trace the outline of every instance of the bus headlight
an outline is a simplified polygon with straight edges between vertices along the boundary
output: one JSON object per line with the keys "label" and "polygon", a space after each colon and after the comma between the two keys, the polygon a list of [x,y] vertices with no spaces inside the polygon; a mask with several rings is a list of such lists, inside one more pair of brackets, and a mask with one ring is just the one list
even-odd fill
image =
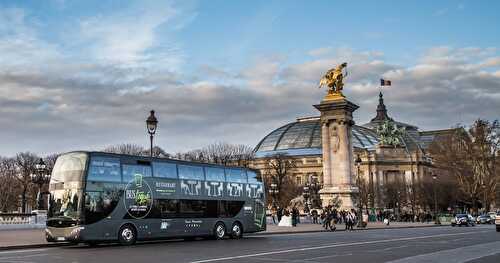
{"label": "bus headlight", "polygon": [[70,235],[74,237],[75,237],[79,236],[80,232],[86,228],[83,227],[77,227],[71,231]]}

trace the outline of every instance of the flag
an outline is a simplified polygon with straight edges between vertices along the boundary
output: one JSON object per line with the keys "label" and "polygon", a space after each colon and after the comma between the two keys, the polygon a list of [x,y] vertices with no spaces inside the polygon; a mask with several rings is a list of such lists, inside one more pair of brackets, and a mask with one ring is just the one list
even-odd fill
{"label": "flag", "polygon": [[380,79],[381,84],[379,85],[384,86],[391,86],[391,81],[389,80]]}

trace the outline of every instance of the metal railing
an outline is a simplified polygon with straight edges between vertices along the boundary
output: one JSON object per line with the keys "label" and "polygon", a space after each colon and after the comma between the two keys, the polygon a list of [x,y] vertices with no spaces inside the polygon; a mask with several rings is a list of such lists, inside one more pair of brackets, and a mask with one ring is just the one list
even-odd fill
{"label": "metal railing", "polygon": [[36,213],[0,213],[0,225],[5,225],[24,224],[37,224],[38,218]]}

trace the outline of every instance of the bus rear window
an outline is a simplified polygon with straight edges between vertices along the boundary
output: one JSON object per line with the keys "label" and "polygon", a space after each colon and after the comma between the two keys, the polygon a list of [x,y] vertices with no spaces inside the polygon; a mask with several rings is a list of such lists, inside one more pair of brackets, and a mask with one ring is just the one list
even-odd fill
{"label": "bus rear window", "polygon": [[252,171],[248,170],[250,171],[247,171],[248,181],[250,183],[256,183],[260,182],[260,178],[258,178],[258,176],[256,172]]}
{"label": "bus rear window", "polygon": [[244,171],[240,169],[226,169],[226,181],[230,182],[234,182],[245,183],[247,182],[246,174],[245,171]]}

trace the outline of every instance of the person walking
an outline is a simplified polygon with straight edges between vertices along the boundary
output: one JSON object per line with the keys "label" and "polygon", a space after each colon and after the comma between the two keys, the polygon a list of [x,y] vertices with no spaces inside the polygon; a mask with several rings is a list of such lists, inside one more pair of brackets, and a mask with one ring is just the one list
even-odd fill
{"label": "person walking", "polygon": [[279,219],[277,222],[277,209],[274,207],[272,207],[271,211],[271,215],[273,222],[273,224],[277,225],[279,221]]}

